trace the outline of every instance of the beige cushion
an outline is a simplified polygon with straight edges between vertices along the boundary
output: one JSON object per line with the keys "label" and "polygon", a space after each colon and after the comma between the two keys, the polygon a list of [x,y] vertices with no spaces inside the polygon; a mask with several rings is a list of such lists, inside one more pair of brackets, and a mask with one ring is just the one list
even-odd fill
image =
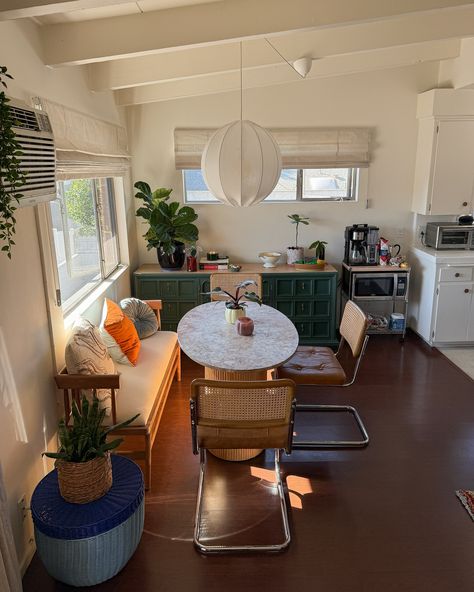
{"label": "beige cushion", "polygon": [[138,413],[141,414],[132,425],[141,426],[145,425],[152,409],[157,393],[160,388],[165,377],[167,367],[170,362],[173,351],[177,343],[177,333],[168,331],[160,331],[142,341],[140,353],[136,366],[119,365],[118,369],[120,376],[120,388],[117,394],[117,421],[123,421]]}
{"label": "beige cushion", "polygon": [[[73,327],[72,333],[67,343],[65,351],[65,357],[66,367],[69,374],[80,374],[84,375],[103,374],[113,374],[116,372],[114,363],[108,352],[106,345],[103,341],[98,328],[84,318],[79,318],[75,323]],[[107,389],[97,389],[97,396],[101,402],[101,406],[105,407],[110,414],[110,391]],[[88,390],[81,391],[89,398],[92,399],[92,391]]]}

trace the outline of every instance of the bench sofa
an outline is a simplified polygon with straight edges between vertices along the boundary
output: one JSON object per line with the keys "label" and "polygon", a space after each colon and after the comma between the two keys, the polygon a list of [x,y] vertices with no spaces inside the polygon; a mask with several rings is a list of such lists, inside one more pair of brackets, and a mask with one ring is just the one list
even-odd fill
{"label": "bench sofa", "polygon": [[[117,374],[84,375],[80,374],[68,374],[66,370],[55,376],[55,381],[58,388],[64,390],[64,409],[66,424],[69,419],[73,400],[80,404],[81,390],[86,389],[111,389],[111,411],[109,420],[113,425],[140,413],[139,417],[130,426],[112,431],[113,435],[136,436],[143,440],[143,448],[129,450],[126,439],[117,452],[134,459],[144,461],[144,470],[145,488],[149,490],[151,483],[151,453],[163,411],[173,379],[181,380],[181,361],[178,341],[176,332],[158,330],[155,334],[141,341],[140,353],[136,366],[117,364]],[[148,300],[147,302],[155,312],[160,328],[160,312],[162,305],[161,300]],[[138,438],[131,438],[129,442],[136,442]]]}

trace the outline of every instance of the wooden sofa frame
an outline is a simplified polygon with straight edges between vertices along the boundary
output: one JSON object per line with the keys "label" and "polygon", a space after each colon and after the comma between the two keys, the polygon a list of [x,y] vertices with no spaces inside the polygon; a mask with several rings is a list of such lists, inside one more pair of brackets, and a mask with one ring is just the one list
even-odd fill
{"label": "wooden sofa frame", "polygon": [[[141,426],[129,426],[115,430],[111,433],[116,435],[144,437],[144,450],[117,450],[118,453],[136,460],[144,460],[144,472],[145,488],[149,490],[151,483],[151,453],[163,411],[173,379],[176,375],[177,382],[181,381],[181,360],[179,344],[177,342],[168,364],[164,379],[156,395],[155,400],[146,424]],[[81,389],[92,389],[95,395],[97,389],[111,389],[111,419],[113,424],[117,424],[116,401],[116,389],[120,388],[120,374],[90,375],[68,374],[65,368],[55,378],[56,386],[64,392],[64,409],[66,426],[68,425],[71,414],[71,408],[73,399],[80,406]],[[162,300],[147,300],[147,302],[154,311],[157,317],[159,327],[161,327],[160,311],[162,307]]]}

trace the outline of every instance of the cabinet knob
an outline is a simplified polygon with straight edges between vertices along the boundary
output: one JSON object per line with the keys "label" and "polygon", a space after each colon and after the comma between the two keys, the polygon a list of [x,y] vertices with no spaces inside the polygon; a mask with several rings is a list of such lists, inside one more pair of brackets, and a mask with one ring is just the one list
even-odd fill
{"label": "cabinet knob", "polygon": [[455,277],[460,277],[461,274],[458,272],[456,272],[455,275]]}
{"label": "cabinet knob", "polygon": [[468,293],[471,291],[467,288],[465,288],[464,291],[464,293]]}
{"label": "cabinet knob", "polygon": [[463,207],[466,207],[468,204],[468,202],[464,201],[462,204]]}

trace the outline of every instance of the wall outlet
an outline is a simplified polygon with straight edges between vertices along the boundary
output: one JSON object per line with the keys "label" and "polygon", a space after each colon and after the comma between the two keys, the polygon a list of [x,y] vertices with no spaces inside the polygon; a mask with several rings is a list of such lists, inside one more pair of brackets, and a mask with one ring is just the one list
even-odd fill
{"label": "wall outlet", "polygon": [[27,515],[26,494],[23,494],[17,502],[18,512],[19,515],[22,523],[26,520],[27,516]]}

